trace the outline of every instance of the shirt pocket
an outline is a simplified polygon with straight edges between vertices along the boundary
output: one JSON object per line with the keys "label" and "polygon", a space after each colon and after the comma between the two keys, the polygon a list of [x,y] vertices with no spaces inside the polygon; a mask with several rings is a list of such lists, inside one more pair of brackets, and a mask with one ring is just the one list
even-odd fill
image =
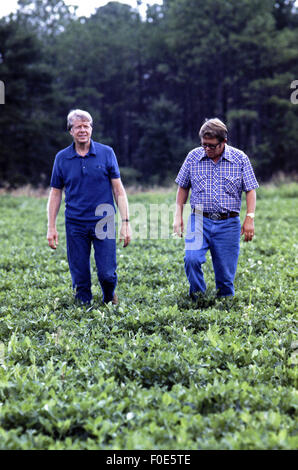
{"label": "shirt pocket", "polygon": [[92,171],[93,177],[100,180],[104,179],[108,177],[108,171],[106,167],[103,165],[97,164],[93,167]]}
{"label": "shirt pocket", "polygon": [[234,197],[238,196],[241,191],[241,177],[228,176],[224,176],[226,177],[223,177],[223,188],[225,193],[229,195]]}
{"label": "shirt pocket", "polygon": [[199,174],[194,177],[192,183],[192,191],[195,193],[202,193],[206,191],[207,183],[207,176],[203,174],[204,175]]}

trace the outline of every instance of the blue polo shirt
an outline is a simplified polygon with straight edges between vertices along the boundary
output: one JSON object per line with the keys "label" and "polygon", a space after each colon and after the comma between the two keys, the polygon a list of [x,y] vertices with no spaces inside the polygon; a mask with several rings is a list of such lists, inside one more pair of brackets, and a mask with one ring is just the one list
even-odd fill
{"label": "blue polo shirt", "polygon": [[120,178],[120,173],[115,153],[111,147],[96,142],[91,140],[89,152],[83,157],[77,154],[74,143],[57,153],[55,159],[50,183],[51,187],[59,189],[65,188],[65,216],[67,220],[72,220],[84,222],[95,222],[101,218],[95,215],[96,208],[101,204],[111,204],[115,210],[111,183],[111,179]]}

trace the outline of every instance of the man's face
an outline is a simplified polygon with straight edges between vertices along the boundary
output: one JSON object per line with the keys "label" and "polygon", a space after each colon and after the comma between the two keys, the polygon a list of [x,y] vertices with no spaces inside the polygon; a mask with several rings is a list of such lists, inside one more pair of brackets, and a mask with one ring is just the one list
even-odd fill
{"label": "man's face", "polygon": [[75,143],[80,145],[89,143],[92,133],[92,127],[88,120],[84,120],[76,119],[74,122],[70,131]]}
{"label": "man's face", "polygon": [[216,138],[211,138],[203,137],[201,143],[201,144],[204,148],[207,156],[213,160],[219,159],[224,150],[224,146],[226,142],[226,140],[225,140],[221,142]]}

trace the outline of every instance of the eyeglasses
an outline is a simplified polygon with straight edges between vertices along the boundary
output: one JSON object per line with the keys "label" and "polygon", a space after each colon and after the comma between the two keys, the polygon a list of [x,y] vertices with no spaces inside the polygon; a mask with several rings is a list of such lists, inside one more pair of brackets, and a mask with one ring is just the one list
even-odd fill
{"label": "eyeglasses", "polygon": [[220,145],[223,143],[221,142],[220,142],[216,144],[211,144],[203,143],[201,144],[204,149],[209,148],[210,150],[214,150],[215,149]]}

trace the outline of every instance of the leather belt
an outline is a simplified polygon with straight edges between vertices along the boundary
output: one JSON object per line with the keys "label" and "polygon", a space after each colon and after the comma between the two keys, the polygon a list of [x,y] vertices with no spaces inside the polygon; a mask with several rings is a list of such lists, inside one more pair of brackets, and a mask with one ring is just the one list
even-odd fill
{"label": "leather belt", "polygon": [[212,220],[226,220],[226,219],[235,217],[239,216],[239,213],[233,211],[225,213],[213,212],[202,212],[195,210],[197,209],[192,209],[192,213],[201,214],[203,214],[203,216],[208,218]]}

